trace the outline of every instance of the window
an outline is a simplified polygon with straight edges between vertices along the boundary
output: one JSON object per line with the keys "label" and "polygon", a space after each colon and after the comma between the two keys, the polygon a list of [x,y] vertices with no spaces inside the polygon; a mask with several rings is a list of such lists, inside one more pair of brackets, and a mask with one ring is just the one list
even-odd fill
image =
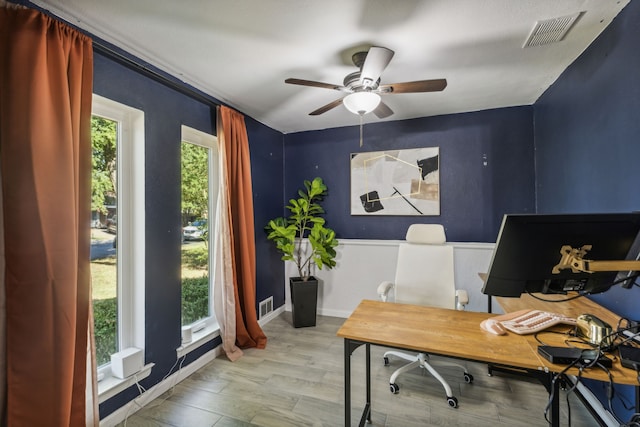
{"label": "window", "polygon": [[[214,136],[183,126],[181,148],[181,183],[182,193],[181,208],[183,230],[182,243],[182,267],[181,271],[182,291],[182,319],[183,331],[187,329],[187,334],[197,333],[202,330],[209,331],[217,328],[213,310],[213,267],[213,240],[215,226],[218,179],[218,161],[216,140]],[[190,344],[188,334],[184,340],[183,344]]]}
{"label": "window", "polygon": [[112,354],[131,347],[136,347],[144,350],[144,254],[144,113],[140,111],[99,96],[93,95],[92,136],[93,155],[92,160],[92,214],[91,269],[96,349],[99,379],[111,376],[110,362]]}

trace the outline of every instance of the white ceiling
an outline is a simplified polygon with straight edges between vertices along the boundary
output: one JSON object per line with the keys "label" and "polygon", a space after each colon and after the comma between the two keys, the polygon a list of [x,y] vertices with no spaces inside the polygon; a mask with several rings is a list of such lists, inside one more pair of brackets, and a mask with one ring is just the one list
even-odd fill
{"label": "white ceiling", "polygon": [[[259,121],[283,133],[356,125],[360,120],[341,105],[320,116],[308,116],[309,112],[345,95],[329,89],[288,85],[283,81],[290,77],[342,85],[344,75],[357,70],[349,58],[357,46],[384,46],[396,52],[382,76],[382,84],[446,77],[448,85],[443,92],[384,95],[384,101],[395,113],[385,121],[532,104],[611,22],[630,0],[232,0],[108,0],[31,0],[37,5],[146,61]],[[541,46],[522,48],[537,21],[562,17],[580,12],[581,16],[562,41]],[[367,114],[364,122],[380,121],[372,114]]]}

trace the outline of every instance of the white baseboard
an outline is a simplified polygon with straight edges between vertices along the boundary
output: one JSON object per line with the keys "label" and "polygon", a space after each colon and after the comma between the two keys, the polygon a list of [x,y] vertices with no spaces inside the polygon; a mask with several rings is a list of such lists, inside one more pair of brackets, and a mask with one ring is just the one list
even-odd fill
{"label": "white baseboard", "polygon": [[222,354],[222,346],[219,345],[196,360],[188,365],[180,369],[136,398],[115,411],[100,421],[100,427],[114,427],[123,422],[129,417],[144,407],[154,399],[168,391],[184,379]]}
{"label": "white baseboard", "polygon": [[347,310],[343,310],[325,309],[320,308],[318,311],[318,314],[324,316],[343,318],[348,318],[351,314],[352,312]]}
{"label": "white baseboard", "polygon": [[[352,311],[342,310],[327,309],[317,308],[317,314],[323,316],[343,318],[347,318],[351,315]],[[287,313],[291,313],[291,308],[290,306],[286,308],[282,305],[280,313],[286,311]]]}
{"label": "white baseboard", "polygon": [[263,326],[278,316],[285,311],[285,307],[284,305],[274,310],[270,313],[261,319],[258,320],[258,324],[262,327]]}

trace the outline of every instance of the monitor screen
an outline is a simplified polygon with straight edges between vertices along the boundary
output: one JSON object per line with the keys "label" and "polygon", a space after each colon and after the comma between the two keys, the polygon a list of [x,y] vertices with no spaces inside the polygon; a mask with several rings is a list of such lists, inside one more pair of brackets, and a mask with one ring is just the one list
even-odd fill
{"label": "monitor screen", "polygon": [[632,276],[627,272],[574,272],[570,269],[563,269],[557,274],[551,273],[562,257],[561,250],[566,244],[574,248],[580,248],[585,245],[591,245],[591,249],[584,255],[585,260],[597,261],[638,259],[640,252],[640,212],[635,213],[595,214],[536,214],[508,215],[504,216],[485,283],[482,292],[488,295],[510,297],[518,297],[523,293],[565,293],[569,291],[575,291],[591,294],[607,291],[617,280],[623,280],[619,284],[625,287],[631,287],[636,276],[624,281],[624,276]]}

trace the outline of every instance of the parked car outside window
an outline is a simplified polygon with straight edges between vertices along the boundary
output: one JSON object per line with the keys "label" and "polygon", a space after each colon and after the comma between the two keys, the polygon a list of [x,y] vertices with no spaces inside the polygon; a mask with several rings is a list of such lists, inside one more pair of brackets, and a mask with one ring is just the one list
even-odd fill
{"label": "parked car outside window", "polygon": [[199,219],[186,226],[183,230],[183,234],[184,240],[203,240],[208,228],[207,220],[203,219]]}
{"label": "parked car outside window", "polygon": [[118,233],[117,232],[117,215],[114,215],[114,216],[107,220],[107,232],[114,234]]}

